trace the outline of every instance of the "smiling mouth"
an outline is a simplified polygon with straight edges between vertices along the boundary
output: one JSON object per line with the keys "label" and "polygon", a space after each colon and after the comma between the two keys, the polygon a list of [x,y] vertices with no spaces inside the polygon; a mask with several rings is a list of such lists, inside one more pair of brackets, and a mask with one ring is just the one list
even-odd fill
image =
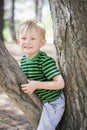
{"label": "smiling mouth", "polygon": [[34,47],[25,47],[27,46],[23,47],[26,49],[30,49]]}

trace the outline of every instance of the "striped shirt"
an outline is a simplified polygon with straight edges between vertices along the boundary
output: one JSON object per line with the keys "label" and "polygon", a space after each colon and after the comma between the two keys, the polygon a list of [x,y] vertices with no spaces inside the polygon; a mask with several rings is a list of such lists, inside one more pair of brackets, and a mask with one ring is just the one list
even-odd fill
{"label": "striped shirt", "polygon": [[[45,52],[39,51],[39,52],[36,56],[31,59],[25,55],[22,57],[21,62],[21,68],[22,70],[29,80],[44,81],[42,82],[48,81],[52,81],[53,77],[59,74],[61,74],[60,70],[57,68],[56,63],[54,59],[48,56],[47,55]],[[55,99],[59,98],[62,92],[62,90],[48,90],[42,89],[39,89],[35,90],[36,95],[38,96],[43,103],[54,101]]]}

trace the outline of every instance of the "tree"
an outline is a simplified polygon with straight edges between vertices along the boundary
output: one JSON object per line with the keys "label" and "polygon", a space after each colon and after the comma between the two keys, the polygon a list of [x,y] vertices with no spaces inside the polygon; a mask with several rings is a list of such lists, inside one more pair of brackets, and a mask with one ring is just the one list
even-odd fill
{"label": "tree", "polygon": [[57,54],[58,62],[63,72],[65,78],[66,84],[65,90],[66,102],[66,107],[65,116],[64,116],[62,125],[60,125],[60,130],[86,130],[87,128],[87,108],[86,110],[87,102],[87,1],[85,0],[75,0],[77,1],[71,0],[49,0],[51,11],[53,23],[54,33],[54,40],[57,52]]}
{"label": "tree", "polygon": [[3,21],[4,17],[4,0],[0,0],[0,39],[4,40],[3,39],[3,34],[2,31],[3,33],[4,23],[4,19]]}
{"label": "tree", "polygon": [[43,0],[34,0],[35,2],[35,7],[36,19],[40,20],[41,22],[42,18],[42,10],[43,4]]}
{"label": "tree", "polygon": [[25,114],[28,119],[33,125],[33,127],[37,127],[38,122],[40,115],[42,107],[42,105],[40,101],[35,94],[30,95],[30,96],[26,94],[24,94],[20,87],[21,85],[22,84],[27,82],[27,77],[24,75],[19,67],[19,66],[17,62],[10,54],[6,48],[3,42],[0,41],[0,83],[1,87],[5,90],[6,93],[14,102]]}
{"label": "tree", "polygon": [[10,0],[11,6],[10,13],[9,24],[11,35],[14,42],[16,39],[15,27],[14,24],[15,26],[14,17],[14,12],[15,4],[15,0]]}
{"label": "tree", "polygon": [[[86,84],[87,86],[87,67],[86,63],[87,59],[87,45],[86,41],[87,37],[87,23],[86,25],[87,19],[87,2],[84,0],[78,0],[74,2],[74,0],[58,0],[52,0],[54,1],[49,0],[53,22],[54,34],[54,40],[57,52],[58,62],[60,66],[64,76],[66,83],[65,91],[66,101],[66,109],[65,114],[63,117],[63,119],[60,124],[60,130],[86,130],[87,128],[87,108],[86,110],[87,102],[87,95],[86,93],[87,89]],[[34,127],[36,128],[38,123],[37,118],[38,116],[38,120],[39,120],[41,109],[42,111],[42,105],[39,100],[36,96],[35,94],[29,95],[29,96],[23,93],[20,88],[20,84],[27,82],[27,78],[26,77],[21,71],[17,63],[8,52],[5,47],[3,43],[0,43],[0,84],[8,95],[18,106],[25,114],[30,122],[32,122]],[[57,130],[59,129],[58,127]]]}

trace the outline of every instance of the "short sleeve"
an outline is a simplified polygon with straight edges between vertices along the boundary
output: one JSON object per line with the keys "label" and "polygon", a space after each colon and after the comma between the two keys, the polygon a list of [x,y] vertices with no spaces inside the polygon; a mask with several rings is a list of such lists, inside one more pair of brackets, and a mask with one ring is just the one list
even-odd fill
{"label": "short sleeve", "polygon": [[60,72],[59,68],[57,68],[56,63],[54,59],[50,57],[47,57],[42,64],[42,70],[47,79],[50,80],[55,76],[61,74],[61,70]]}

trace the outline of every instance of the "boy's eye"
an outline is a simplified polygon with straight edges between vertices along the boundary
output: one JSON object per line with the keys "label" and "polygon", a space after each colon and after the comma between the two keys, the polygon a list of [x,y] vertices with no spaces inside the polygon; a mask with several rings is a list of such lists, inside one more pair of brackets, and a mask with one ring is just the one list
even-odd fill
{"label": "boy's eye", "polygon": [[26,40],[26,38],[24,37],[20,38],[23,40]]}
{"label": "boy's eye", "polygon": [[34,36],[33,38],[32,36],[31,40],[35,40]]}

